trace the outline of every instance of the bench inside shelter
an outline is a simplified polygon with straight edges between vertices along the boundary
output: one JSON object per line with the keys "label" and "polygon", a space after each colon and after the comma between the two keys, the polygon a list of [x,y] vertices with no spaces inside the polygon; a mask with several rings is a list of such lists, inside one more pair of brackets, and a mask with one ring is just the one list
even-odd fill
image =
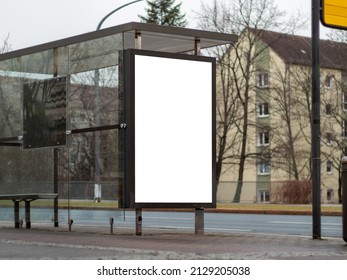
{"label": "bench inside shelter", "polygon": [[40,199],[53,199],[57,198],[58,194],[56,193],[32,193],[30,194],[4,194],[0,195],[0,200],[12,200],[14,204],[14,224],[15,228],[19,228],[20,226],[19,211],[19,206],[20,202],[24,201],[25,203],[25,218],[26,228],[29,229],[31,228],[30,207],[30,203],[33,201]]}

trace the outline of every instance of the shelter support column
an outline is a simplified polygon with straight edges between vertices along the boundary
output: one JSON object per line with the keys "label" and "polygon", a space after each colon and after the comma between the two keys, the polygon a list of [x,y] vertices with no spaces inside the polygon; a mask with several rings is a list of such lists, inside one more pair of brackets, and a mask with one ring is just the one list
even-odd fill
{"label": "shelter support column", "polygon": [[[59,149],[55,148],[53,150],[54,172],[54,186],[53,191],[54,193],[58,193],[58,154],[58,150]],[[55,199],[54,197],[53,207],[54,215],[54,227],[58,227],[59,226],[58,217],[58,195]]]}
{"label": "shelter support column", "polygon": [[[135,215],[136,234],[137,236],[141,236],[142,234],[142,208],[136,208],[135,211],[136,212]],[[142,49],[142,45],[141,32],[140,32],[136,30],[135,33],[135,49]]]}
{"label": "shelter support column", "polygon": [[196,36],[194,46],[194,51],[195,55],[201,55],[201,42],[200,38],[197,38]]}
{"label": "shelter support column", "polygon": [[19,201],[15,200],[13,200],[14,204],[14,222],[15,220],[14,224],[15,228],[19,228],[20,227],[19,216]]}
{"label": "shelter support column", "polygon": [[[198,235],[203,235],[204,233],[204,208],[200,207],[202,208],[196,208],[195,211],[195,234]],[[201,55],[201,43],[200,38],[195,37],[194,48],[194,54],[197,55]]]}
{"label": "shelter support column", "polygon": [[[53,188],[53,193],[58,193],[58,179],[59,181],[58,174],[58,149],[54,147],[53,152],[53,179],[54,183]],[[54,77],[58,77],[58,48],[54,48],[53,51],[53,75]],[[54,223],[54,227],[58,227],[59,226],[58,217],[58,195],[54,200],[53,204],[54,218],[53,217]]]}
{"label": "shelter support column", "polygon": [[29,229],[31,228],[30,210],[30,202],[32,201],[28,200],[25,200],[25,216],[26,228]]}
{"label": "shelter support column", "polygon": [[137,30],[136,29],[135,36],[135,49],[142,49],[142,45],[141,32]]}
{"label": "shelter support column", "polygon": [[341,162],[341,166],[342,186],[342,204],[343,226],[342,224],[343,232],[343,239],[346,243],[347,241],[347,158],[346,156],[342,158]]}

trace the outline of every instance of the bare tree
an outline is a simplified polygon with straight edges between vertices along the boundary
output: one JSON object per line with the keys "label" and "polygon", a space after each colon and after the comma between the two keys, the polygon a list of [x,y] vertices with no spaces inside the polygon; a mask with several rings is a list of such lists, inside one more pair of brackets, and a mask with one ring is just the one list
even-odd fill
{"label": "bare tree", "polygon": [[346,139],[347,134],[346,131],[346,116],[344,112],[344,100],[346,100],[345,91],[345,87],[339,79],[334,78],[333,87],[328,90],[324,88],[322,90],[322,96],[321,105],[324,116],[321,127],[322,133],[321,141],[323,145],[322,152],[322,156],[326,161],[329,166],[330,172],[334,169],[338,172],[338,193],[339,203],[342,203],[342,191],[341,168],[341,159],[346,153],[347,144]]}
{"label": "bare tree", "polygon": [[[15,103],[12,98],[6,95],[6,90],[9,90],[8,86],[6,86],[7,82],[12,78],[5,75],[1,75],[0,78],[0,126],[2,129],[2,134],[8,134],[13,136],[15,132],[15,127],[14,123],[17,121],[19,116],[16,116],[15,111]],[[0,54],[7,52],[11,50],[11,46],[9,42],[9,33],[1,44],[0,49]]]}
{"label": "bare tree", "polygon": [[[254,83],[253,79],[256,69],[256,62],[260,60],[263,53],[268,46],[259,46],[261,30],[278,30],[289,33],[293,32],[297,25],[301,25],[302,20],[290,20],[291,23],[296,21],[296,25],[286,23],[285,16],[285,12],[279,10],[272,0],[233,0],[226,2],[220,2],[216,1],[210,6],[202,4],[201,13],[198,13],[199,22],[199,26],[204,29],[215,31],[232,33],[240,36],[239,41],[227,49],[223,50],[219,49],[217,55],[220,67],[219,74],[222,74],[221,83],[219,90],[223,97],[218,100],[219,115],[221,124],[219,124],[218,129],[217,141],[218,145],[217,171],[222,173],[222,165],[232,164],[238,166],[238,183],[236,192],[233,199],[234,202],[239,202],[241,195],[243,183],[244,170],[247,159],[258,156],[254,153],[249,153],[247,149],[247,145],[249,138],[249,127],[256,124],[250,122],[250,116],[255,106],[251,106],[254,102]],[[231,127],[233,132],[232,140],[229,138],[231,131]],[[228,69],[220,70],[226,66]],[[219,172],[217,178],[221,177]],[[225,75],[230,75],[227,79]],[[268,156],[264,154],[261,156]]]}
{"label": "bare tree", "polygon": [[[271,86],[274,106],[271,107],[271,114],[275,116],[271,129],[271,133],[273,137],[271,149],[272,166],[285,172],[288,176],[288,180],[297,180],[308,179],[310,176],[310,151],[308,151],[305,144],[310,144],[309,139],[306,135],[310,132],[310,121],[309,108],[310,80],[307,74],[307,69],[297,66],[286,65],[284,70],[280,69],[276,64],[272,63],[273,70],[271,74],[274,81]],[[307,90],[306,94],[301,90],[307,86]],[[299,86],[306,82],[309,83],[303,87]],[[296,76],[294,73],[301,74]]]}
{"label": "bare tree", "polygon": [[[335,121],[340,124],[343,129],[341,136],[335,138],[335,149],[339,150],[340,157],[334,157],[330,154],[323,153],[323,157],[324,156],[330,159],[333,164],[335,169],[339,171],[339,186],[338,190],[339,202],[342,203],[342,191],[341,168],[341,157],[346,155],[346,145],[347,147],[346,139],[347,135],[346,131],[347,123],[347,118],[345,114],[338,114],[339,110],[334,110],[336,111],[332,111]],[[338,42],[347,43],[347,33],[345,30],[331,29],[327,36],[330,40]],[[347,86],[340,83],[339,86],[340,89],[345,91]],[[344,92],[344,96],[339,100],[347,100]]]}
{"label": "bare tree", "polygon": [[327,35],[328,38],[333,41],[338,42],[346,43],[347,41],[347,32],[345,30],[337,29],[330,29],[330,30]]}
{"label": "bare tree", "polygon": [[3,41],[0,47],[0,54],[3,53],[7,52],[11,50],[11,45],[9,41],[10,35],[8,34],[3,40]]}

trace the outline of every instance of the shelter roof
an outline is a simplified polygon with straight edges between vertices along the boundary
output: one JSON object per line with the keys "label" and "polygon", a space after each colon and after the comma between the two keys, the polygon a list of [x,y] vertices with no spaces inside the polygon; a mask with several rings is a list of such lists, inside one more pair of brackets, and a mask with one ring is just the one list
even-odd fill
{"label": "shelter roof", "polygon": [[122,33],[124,34],[124,49],[133,48],[134,44],[133,39],[136,33],[141,33],[143,49],[170,52],[186,52],[194,50],[194,43],[195,39],[200,39],[201,48],[206,48],[226,44],[234,43],[239,38],[235,35],[201,30],[167,26],[163,26],[145,23],[129,22],[121,25],[103,29],[63,39],[35,46],[2,54],[0,54],[0,61],[34,53],[65,46],[72,44],[80,43],[84,41],[96,39]]}

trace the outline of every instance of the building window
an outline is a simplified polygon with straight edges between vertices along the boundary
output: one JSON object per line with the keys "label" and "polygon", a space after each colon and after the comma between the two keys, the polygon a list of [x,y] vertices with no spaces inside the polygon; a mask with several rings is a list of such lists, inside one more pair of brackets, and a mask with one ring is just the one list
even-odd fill
{"label": "building window", "polygon": [[333,141],[334,141],[333,137],[333,133],[326,133],[327,145],[333,145]]}
{"label": "building window", "polygon": [[258,202],[265,203],[270,201],[270,194],[268,190],[259,190]]}
{"label": "building window", "polygon": [[333,162],[331,161],[327,161],[327,165],[326,168],[327,174],[332,174],[333,172]]}
{"label": "building window", "polygon": [[261,175],[269,175],[271,170],[270,162],[268,161],[263,161],[258,163],[258,174]]}
{"label": "building window", "polygon": [[269,136],[269,132],[267,131],[260,131],[262,132],[258,132],[258,146],[266,146],[270,144]]}
{"label": "building window", "polygon": [[268,73],[258,73],[257,76],[257,82],[256,80],[257,87],[264,88],[270,87],[269,86],[269,77]]}
{"label": "building window", "polygon": [[343,94],[343,111],[347,111],[347,92],[346,90]]}
{"label": "building window", "polygon": [[332,114],[332,105],[330,104],[326,104],[325,108],[325,112],[326,116],[331,116]]}
{"label": "building window", "polygon": [[262,103],[259,103],[257,106],[257,116],[260,117],[268,117],[269,115],[269,104],[266,102]]}
{"label": "building window", "polygon": [[334,193],[333,190],[329,189],[328,191],[327,189],[327,200],[328,202],[332,202],[334,197]]}
{"label": "building window", "polygon": [[347,138],[347,121],[345,120],[343,120],[342,135],[342,137]]}
{"label": "building window", "polygon": [[327,75],[325,81],[325,87],[328,88],[333,88],[334,84],[334,76],[332,75]]}

